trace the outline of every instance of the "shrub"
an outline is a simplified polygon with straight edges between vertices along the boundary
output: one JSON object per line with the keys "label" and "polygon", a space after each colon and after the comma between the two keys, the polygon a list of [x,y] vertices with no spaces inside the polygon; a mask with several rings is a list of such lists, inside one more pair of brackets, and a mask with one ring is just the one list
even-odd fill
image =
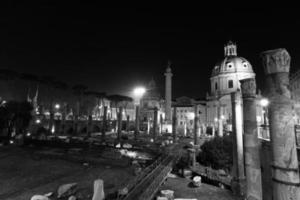
{"label": "shrub", "polygon": [[211,140],[204,143],[201,147],[201,152],[198,154],[197,159],[198,162],[205,166],[209,166],[213,168],[214,169],[223,169],[227,171],[229,171],[232,165],[233,161],[233,155],[232,157],[233,151],[233,145],[232,141],[231,136],[225,136],[221,137],[216,137]]}

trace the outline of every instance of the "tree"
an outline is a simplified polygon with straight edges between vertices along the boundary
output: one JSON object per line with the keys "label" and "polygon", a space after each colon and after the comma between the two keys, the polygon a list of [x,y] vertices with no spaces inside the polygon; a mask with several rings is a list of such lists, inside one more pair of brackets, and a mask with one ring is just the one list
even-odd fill
{"label": "tree", "polygon": [[[22,96],[20,91],[17,82],[20,77],[20,75],[19,73],[12,70],[6,69],[0,69],[0,80],[1,80],[5,82],[5,89],[7,90],[8,96],[4,97],[6,98],[11,99],[21,99],[20,97]],[[3,96],[1,96],[2,97],[3,99]]]}
{"label": "tree", "polygon": [[28,83],[28,89],[29,87],[28,91],[30,89],[32,84],[39,84],[40,80],[38,76],[31,74],[26,73],[22,73],[20,76],[21,79],[27,81]]}
{"label": "tree", "polygon": [[10,137],[13,129],[16,131],[16,134],[24,134],[29,125],[30,121],[32,117],[31,113],[33,108],[31,104],[30,103],[25,101],[21,102],[14,101],[10,101],[4,104],[1,104],[0,109],[0,115],[1,113],[0,121],[0,125],[1,129],[7,128],[8,130],[8,137]]}
{"label": "tree", "polygon": [[0,79],[3,80],[14,80],[20,77],[21,75],[18,73],[12,70],[6,69],[0,69]]}
{"label": "tree", "polygon": [[216,137],[211,140],[204,143],[201,147],[201,151],[198,156],[197,159],[203,165],[212,167],[214,169],[223,169],[229,171],[230,171],[231,167],[232,167],[233,159],[232,155],[233,155],[232,139],[231,137],[233,136],[225,136],[221,137]]}

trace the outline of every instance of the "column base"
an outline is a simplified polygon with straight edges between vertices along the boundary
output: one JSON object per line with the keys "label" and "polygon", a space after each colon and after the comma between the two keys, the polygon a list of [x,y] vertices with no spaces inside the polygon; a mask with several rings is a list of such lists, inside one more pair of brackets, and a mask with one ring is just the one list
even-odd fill
{"label": "column base", "polygon": [[247,189],[246,180],[244,177],[243,179],[233,178],[231,182],[231,189],[234,195],[236,195],[240,197],[244,197],[246,194],[246,187]]}

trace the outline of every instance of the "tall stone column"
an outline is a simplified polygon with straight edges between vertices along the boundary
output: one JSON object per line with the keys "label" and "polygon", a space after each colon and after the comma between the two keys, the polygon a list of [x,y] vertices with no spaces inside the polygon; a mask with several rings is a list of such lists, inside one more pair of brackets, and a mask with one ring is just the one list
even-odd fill
{"label": "tall stone column", "polygon": [[276,200],[296,200],[300,199],[300,187],[299,170],[296,146],[294,128],[295,123],[293,118],[295,113],[293,108],[293,104],[291,100],[291,96],[289,87],[290,54],[284,49],[276,49],[268,51],[262,53],[263,63],[266,76],[267,77],[266,82],[268,90],[268,97],[270,102],[268,111],[271,141],[273,162],[272,164],[273,198]]}
{"label": "tall stone column", "polygon": [[243,141],[243,127],[242,120],[243,122],[242,116],[243,118],[242,111],[242,103],[241,94],[239,90],[236,92],[231,93],[232,109],[232,128],[233,150],[233,174],[232,189],[235,194],[243,196],[245,193],[245,181],[244,162]]}
{"label": "tall stone column", "polygon": [[135,124],[134,139],[137,140],[139,132],[139,125],[140,127],[139,123],[140,119],[138,118],[140,118],[139,113],[139,105],[136,105],[136,115]]}
{"label": "tall stone column", "polygon": [[130,115],[127,115],[126,122],[126,131],[129,132],[130,128]]}
{"label": "tall stone column", "polygon": [[173,112],[172,128],[173,143],[174,142],[176,142],[176,137],[177,133],[176,135],[177,127],[177,107],[174,107]]}
{"label": "tall stone column", "polygon": [[243,113],[248,113],[243,115],[244,125],[244,140],[245,160],[246,182],[247,183],[246,198],[248,200],[262,200],[262,187],[261,170],[258,141],[258,135],[256,113],[256,83],[254,77],[249,79],[245,79],[241,81],[242,94],[243,100]]}
{"label": "tall stone column", "polygon": [[122,132],[122,116],[123,108],[121,107],[119,107],[119,110],[117,118],[118,121],[117,126],[117,137],[118,141],[120,141]]}
{"label": "tall stone column", "polygon": [[102,141],[105,141],[106,133],[107,118],[107,108],[108,110],[107,106],[104,106],[103,116],[102,125],[102,131],[101,129],[102,135],[101,134]]}
{"label": "tall stone column", "polygon": [[198,132],[199,127],[198,124],[199,119],[197,109],[197,105],[195,105],[194,108],[194,116],[195,114],[194,119],[194,145],[199,145]]}
{"label": "tall stone column", "polygon": [[216,125],[212,124],[212,137],[215,137],[215,126]]}
{"label": "tall stone column", "polygon": [[165,75],[165,121],[167,124],[171,124],[172,117],[171,115],[171,111],[172,93],[172,72],[170,67],[171,63],[172,62],[168,62],[168,65],[166,71],[164,75]]}
{"label": "tall stone column", "polygon": [[158,118],[158,109],[156,108],[154,108],[154,113],[153,128],[153,141],[156,141],[157,134],[157,130]]}
{"label": "tall stone column", "polygon": [[223,124],[222,113],[222,109],[221,104],[219,101],[218,110],[218,135],[219,137],[223,137]]}
{"label": "tall stone column", "polygon": [[90,115],[92,114],[88,115],[87,128],[87,136],[90,137],[91,136],[93,123],[92,115]]}

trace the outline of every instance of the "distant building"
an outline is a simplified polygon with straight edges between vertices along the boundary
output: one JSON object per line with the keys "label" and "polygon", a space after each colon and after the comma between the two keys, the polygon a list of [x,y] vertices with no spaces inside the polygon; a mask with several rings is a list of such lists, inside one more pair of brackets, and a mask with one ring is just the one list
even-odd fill
{"label": "distant building", "polygon": [[191,98],[184,96],[178,98],[172,102],[172,112],[173,114],[176,106],[177,131],[177,133],[185,136],[193,134],[195,118],[195,114],[197,114],[199,118],[199,122],[198,122],[200,126],[201,132],[203,132],[205,127],[204,126],[206,118],[206,101]]}

